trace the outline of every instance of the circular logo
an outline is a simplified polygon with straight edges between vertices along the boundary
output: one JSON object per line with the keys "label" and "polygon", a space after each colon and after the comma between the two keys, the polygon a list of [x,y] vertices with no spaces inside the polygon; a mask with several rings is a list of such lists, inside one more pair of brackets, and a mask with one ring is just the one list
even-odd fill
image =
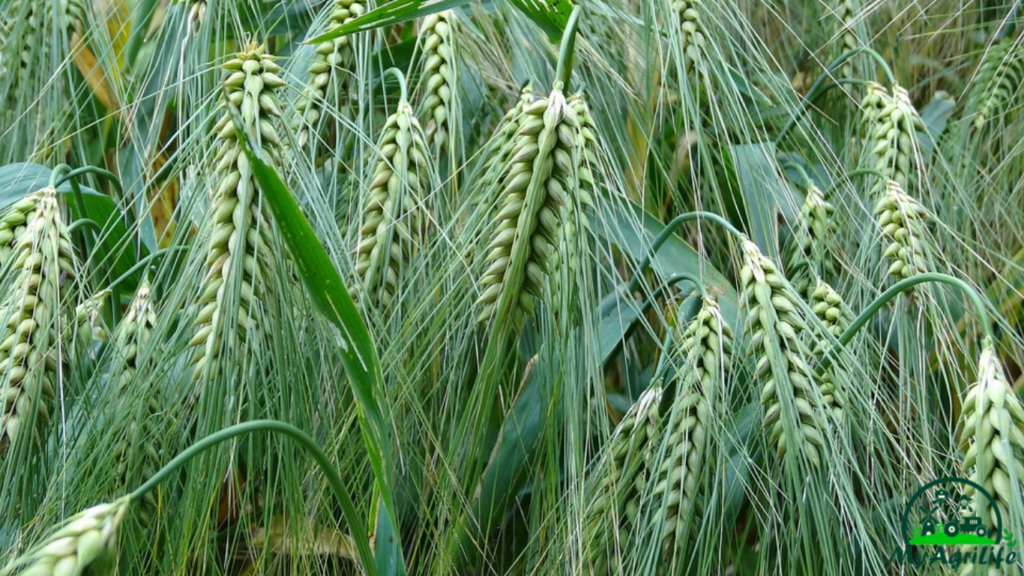
{"label": "circular logo", "polygon": [[[994,545],[1001,541],[1003,530],[1001,515],[994,499],[982,486],[970,480],[954,477],[947,477],[932,481],[920,488],[912,497],[905,508],[901,522],[902,533],[906,541],[911,544],[922,536],[928,537],[940,533],[947,538],[952,539],[966,536],[989,540],[985,542],[972,541],[962,538],[958,541],[928,541],[921,544],[977,544]],[[978,516],[962,516],[958,519],[951,518],[941,525],[930,515],[938,509],[933,509],[923,521],[912,524],[922,526],[922,534],[914,534],[911,528],[910,514],[922,497],[926,497],[929,490],[938,486],[945,486],[950,484],[973,488],[975,492],[975,498],[982,497],[988,500],[989,506],[995,515],[996,525],[991,532],[989,526]],[[947,490],[936,490],[934,502],[953,502]],[[922,507],[925,511],[931,509],[926,501]],[[929,528],[932,532],[928,533]]]}

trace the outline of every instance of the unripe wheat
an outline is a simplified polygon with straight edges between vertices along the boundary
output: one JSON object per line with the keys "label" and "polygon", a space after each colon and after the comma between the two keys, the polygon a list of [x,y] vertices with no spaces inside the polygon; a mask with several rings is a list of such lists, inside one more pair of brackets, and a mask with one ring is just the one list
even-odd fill
{"label": "unripe wheat", "polygon": [[1011,103],[1014,96],[1019,94],[1024,78],[1024,53],[1013,38],[1008,37],[993,45],[987,52],[982,63],[969,98],[969,109],[975,110],[973,122],[974,128],[980,130],[992,119],[1005,113],[1007,105]]}
{"label": "unripe wheat", "polygon": [[884,236],[889,242],[884,252],[884,257],[891,260],[887,273],[898,278],[905,278],[930,270],[930,245],[926,224],[928,216],[924,208],[912,197],[905,193],[901,186],[895,180],[890,180],[885,183],[884,195],[877,202],[873,213]]}
{"label": "unripe wheat", "polygon": [[454,116],[455,99],[457,95],[456,40],[456,23],[452,11],[445,11],[426,16],[419,34],[422,44],[422,55],[421,74],[424,79],[425,85],[421,103],[421,108],[426,117],[425,124],[427,144],[439,153],[443,152],[449,141],[451,120]]}

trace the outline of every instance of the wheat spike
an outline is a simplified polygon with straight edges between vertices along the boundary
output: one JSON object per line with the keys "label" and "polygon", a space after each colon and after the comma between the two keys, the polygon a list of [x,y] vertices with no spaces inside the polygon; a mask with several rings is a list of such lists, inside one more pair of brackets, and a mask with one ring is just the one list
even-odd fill
{"label": "wheat spike", "polygon": [[54,188],[45,188],[20,201],[4,214],[4,220],[11,223],[24,219],[24,224],[13,241],[14,245],[4,265],[6,291],[0,311],[0,376],[3,384],[0,388],[3,410],[0,416],[0,456],[28,431],[38,440],[38,427],[48,422],[58,378],[57,352],[61,320],[72,315],[62,304],[61,288],[64,276],[75,277],[75,262],[69,234],[62,220]]}
{"label": "wheat spike", "polygon": [[819,466],[829,426],[822,415],[831,409],[832,396],[819,388],[809,364],[810,353],[804,341],[808,328],[793,288],[752,242],[746,240],[743,244],[743,267],[740,274],[747,315],[746,329],[749,334],[749,349],[756,359],[755,378],[762,381],[761,403],[764,409],[763,426],[769,433],[769,440],[781,459],[790,448],[796,450],[815,466]]}
{"label": "wheat spike", "polygon": [[[154,444],[153,430],[155,422],[162,410],[160,388],[152,385],[148,390],[139,390],[133,387],[140,369],[144,370],[143,359],[140,355],[150,341],[156,322],[156,313],[148,281],[142,281],[125,316],[117,328],[114,338],[115,354],[115,369],[118,401],[128,405],[132,396],[141,394],[149,397],[142,414],[135,414],[123,440],[117,446],[117,475],[121,489],[129,489],[156,473],[161,466],[160,447]],[[129,446],[145,446],[142,462],[131,463],[129,455]],[[147,493],[144,502],[149,511],[156,510],[156,502],[152,493]]]}
{"label": "wheat spike", "polygon": [[[961,470],[964,478],[968,478],[985,488],[994,499],[1005,524],[1012,517],[1020,512],[1012,507],[1014,493],[1020,497],[1024,480],[1024,407],[1008,381],[994,345],[991,341],[986,340],[978,364],[978,381],[969,388],[960,416],[960,443],[965,452]],[[992,521],[995,526],[995,511],[990,511]]]}
{"label": "wheat spike", "polygon": [[[854,27],[856,15],[859,11],[854,6],[854,0],[839,0],[835,12],[839,30],[838,34],[840,41],[838,50],[835,57],[847,52],[854,50],[860,45]],[[839,77],[842,78],[854,78],[852,59],[848,59],[841,67]]]}
{"label": "wheat spike", "polygon": [[1005,113],[1005,109],[1024,82],[1024,52],[1015,43],[1014,39],[1008,37],[991,46],[982,62],[971,92],[969,96],[970,109],[976,110],[972,125],[977,130],[983,129],[990,120]]}
{"label": "wheat spike", "polygon": [[471,201],[476,204],[482,204],[489,207],[493,203],[491,197],[498,192],[497,185],[503,181],[511,166],[511,154],[516,142],[516,135],[521,123],[525,118],[522,111],[536,100],[530,87],[526,85],[521,92],[520,96],[515,105],[510,108],[499,123],[485,149],[483,161]]}
{"label": "wheat spike", "polygon": [[[224,64],[226,76],[221,104],[226,109],[230,104],[239,108],[243,126],[236,126],[227,109],[215,128],[219,143],[215,161],[217,186],[214,191],[210,211],[213,221],[204,264],[206,272],[198,300],[198,311],[193,321],[196,331],[188,346],[195,348],[194,372],[198,378],[206,365],[211,365],[219,353],[220,345],[227,337],[227,330],[236,329],[240,345],[247,336],[255,294],[261,279],[261,270],[272,265],[267,253],[278,249],[265,204],[261,202],[251,166],[238,139],[238,131],[245,130],[255,135],[257,144],[272,163],[277,160],[281,144],[272,120],[280,114],[275,91],[285,84],[278,75],[280,69],[261,46],[248,45],[246,50]],[[236,282],[241,286],[236,308],[232,309],[224,295]]]}
{"label": "wheat spike", "polygon": [[874,209],[874,216],[885,237],[889,242],[883,256],[891,261],[887,273],[898,278],[906,278],[916,274],[927,272],[930,268],[930,248],[926,226],[928,215],[924,208],[912,197],[904,192],[901,186],[894,180],[886,181],[884,194],[878,201]]}
{"label": "wheat spike", "polygon": [[707,58],[706,53],[707,45],[706,34],[701,20],[703,7],[703,0],[675,0],[672,4],[673,11],[678,15],[682,41],[682,48],[684,60],[684,69],[687,74],[692,74],[695,70],[702,69],[706,64]]}
{"label": "wheat spike", "polygon": [[456,40],[457,36],[456,22],[452,11],[445,11],[426,16],[420,31],[420,38],[422,43],[421,74],[425,81],[425,86],[421,106],[426,118],[425,123],[427,144],[440,154],[447,146],[450,136],[450,122],[453,117],[454,100],[457,96]]}
{"label": "wheat spike", "polygon": [[0,576],[75,576],[85,574],[104,574],[111,571],[115,552],[118,528],[131,501],[129,497],[124,497],[112,503],[95,506],[74,516],[62,527],[49,535],[25,554],[14,559],[0,572]]}
{"label": "wheat spike", "polygon": [[799,215],[793,226],[793,237],[786,262],[787,275],[798,293],[806,297],[814,287],[814,281],[817,277],[834,274],[834,262],[827,249],[829,238],[835,234],[836,224],[834,217],[835,207],[826,201],[822,192],[816,185],[810,183],[807,188],[805,199],[800,209]]}
{"label": "wheat spike", "polygon": [[[578,187],[576,183],[580,122],[576,111],[568,105],[558,84],[547,98],[539,99],[524,108],[510,159],[511,166],[501,185],[501,206],[485,259],[488,264],[481,281],[483,292],[476,303],[483,308],[477,319],[484,323],[497,314],[508,314],[517,330],[534,311],[534,300],[540,297],[557,248],[562,241],[563,210],[570,202],[569,195],[576,194]],[[508,305],[508,310],[496,310],[499,305]]]}
{"label": "wheat spike", "polygon": [[696,316],[682,329],[675,330],[672,365],[679,368],[668,381],[676,384],[676,394],[667,428],[665,458],[652,477],[653,493],[668,504],[662,521],[658,499],[654,504],[660,513],[653,515],[654,521],[660,521],[664,553],[669,554],[688,539],[687,523],[703,514],[705,493],[700,489],[703,475],[714,473],[714,449],[709,445],[714,424],[712,414],[725,402],[726,392],[723,385],[726,359],[732,354],[733,333],[721,316],[717,300],[708,295]]}
{"label": "wheat spike", "polygon": [[922,120],[911,102],[907,90],[895,84],[889,92],[876,83],[871,82],[866,85],[866,93],[861,105],[865,114],[865,122],[868,127],[868,144],[875,168],[889,179],[897,182],[902,189],[907,190],[911,182],[911,176],[917,155],[917,133],[926,131]]}
{"label": "wheat spike", "polygon": [[387,307],[398,292],[401,274],[424,240],[427,218],[424,204],[427,195],[435,185],[424,135],[409,103],[403,100],[386,122],[378,146],[380,153],[368,190],[360,225],[360,236],[356,252],[356,271],[360,278],[365,294],[375,303]]}
{"label": "wheat spike", "polygon": [[[810,292],[809,301],[812,310],[832,336],[839,338],[853,320],[853,314],[839,293],[827,283],[818,278],[814,287]],[[842,379],[836,379],[834,375],[834,364],[818,376],[819,390],[827,408],[831,409],[832,414],[837,423],[842,423],[846,404],[845,384]],[[826,338],[815,338],[811,337],[814,341],[813,354],[823,357],[831,347]]]}
{"label": "wheat spike", "polygon": [[[346,92],[350,76],[349,70],[355,65],[356,56],[352,43],[354,39],[350,34],[323,42],[317,45],[307,73],[309,77],[295,105],[292,126],[296,134],[297,146],[304,147],[312,137],[311,128],[317,127],[322,115],[332,78],[341,83],[341,89]],[[328,20],[328,28],[333,29],[362,15],[366,10],[366,3],[355,0],[334,0]]]}

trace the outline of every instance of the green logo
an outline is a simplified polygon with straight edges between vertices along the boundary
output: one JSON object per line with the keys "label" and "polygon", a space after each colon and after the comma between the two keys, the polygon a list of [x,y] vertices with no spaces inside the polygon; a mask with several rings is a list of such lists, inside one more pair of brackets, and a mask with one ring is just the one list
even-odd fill
{"label": "green logo", "polygon": [[[916,492],[905,507],[901,526],[905,546],[895,550],[889,558],[889,563],[921,565],[941,564],[956,569],[962,564],[991,565],[998,569],[1005,562],[1011,564],[1016,562],[1015,537],[1003,527],[1003,519],[993,497],[981,486],[970,480],[954,477],[947,477],[930,482]],[[947,551],[946,546],[954,547]]]}

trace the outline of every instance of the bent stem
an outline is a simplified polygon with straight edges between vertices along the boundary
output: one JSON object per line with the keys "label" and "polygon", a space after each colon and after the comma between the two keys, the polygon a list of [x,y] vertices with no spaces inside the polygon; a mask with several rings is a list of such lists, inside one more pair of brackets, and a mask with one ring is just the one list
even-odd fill
{"label": "bent stem", "polygon": [[959,288],[969,298],[976,309],[978,316],[977,320],[982,326],[986,341],[995,342],[988,311],[981,297],[976,290],[963,280],[943,273],[922,273],[899,281],[881,294],[860,313],[838,339],[839,346],[830,348],[817,369],[819,374],[830,366],[837,350],[845,347],[862,327],[888,302],[904,291],[916,285],[928,282],[942,283]]}
{"label": "bent stem", "polygon": [[640,264],[636,273],[627,288],[627,294],[635,291],[639,284],[641,275],[649,267],[654,256],[660,248],[669,238],[677,227],[685,223],[695,220],[708,220],[721,226],[740,240],[746,240],[746,236],[721,216],[712,212],[700,211],[693,211],[676,217],[668,223],[655,239],[648,254]]}
{"label": "bent stem", "polygon": [[234,425],[209,435],[198,441],[182,452],[163,467],[141,486],[129,495],[132,501],[138,500],[151,491],[161,482],[173,474],[187,462],[211,448],[229,439],[252,432],[275,432],[287,436],[306,449],[326,476],[329,484],[340,504],[349,527],[350,535],[355,542],[363,567],[367,574],[373,575],[377,573],[367,535],[362,531],[356,528],[360,522],[354,503],[347,491],[338,472],[326,454],[312,438],[292,425],[274,420],[257,420]]}
{"label": "bent stem", "polygon": [[400,89],[400,100],[407,103],[408,94],[406,80],[403,73],[397,68],[393,67],[384,71],[384,75],[391,73],[398,81]]}
{"label": "bent stem", "polygon": [[[774,143],[777,147],[793,128],[814,101],[829,90],[840,84],[864,82],[859,79],[834,79],[834,73],[848,60],[861,53],[866,53],[874,59],[883,70],[891,87],[897,83],[891,68],[881,55],[873,49],[866,47],[861,47],[844,53],[835,59],[815,81],[802,100],[786,125],[775,139]],[[834,84],[824,85],[828,80],[833,80]]]}

